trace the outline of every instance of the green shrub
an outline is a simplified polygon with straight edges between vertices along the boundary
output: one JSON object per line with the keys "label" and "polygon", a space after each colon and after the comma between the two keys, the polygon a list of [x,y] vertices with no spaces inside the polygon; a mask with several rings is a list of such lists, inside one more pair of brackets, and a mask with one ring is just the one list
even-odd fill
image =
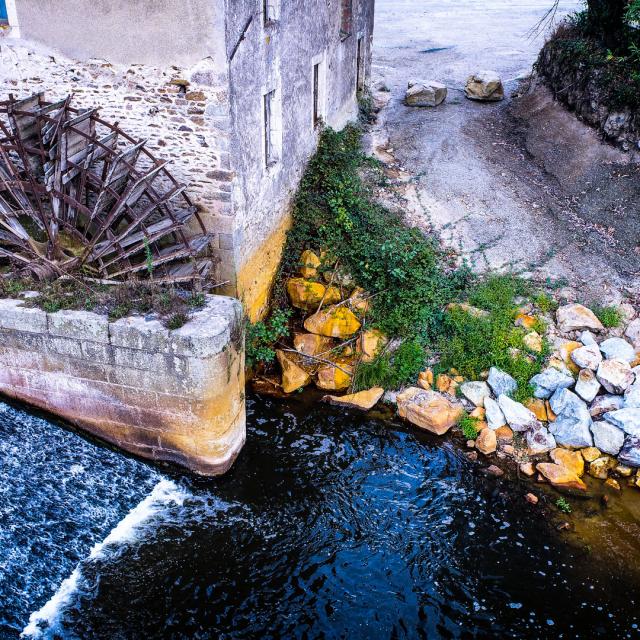
{"label": "green shrub", "polygon": [[424,348],[419,341],[414,339],[403,342],[394,353],[383,353],[370,363],[363,363],[358,366],[355,376],[354,386],[356,390],[367,389],[376,386],[380,386],[386,389],[397,389],[405,385],[415,382],[420,372],[426,367],[426,354]]}
{"label": "green shrub", "polygon": [[605,328],[613,328],[617,327],[621,324],[622,318],[620,310],[614,306],[594,306],[592,310],[601,322]]}
{"label": "green shrub", "polygon": [[558,306],[557,302],[550,296],[545,292],[540,292],[534,296],[533,301],[536,306],[544,313],[548,313],[552,312],[556,310]]}
{"label": "green shrub", "polygon": [[288,325],[291,314],[290,310],[276,309],[266,321],[260,321],[253,324],[248,324],[246,335],[246,360],[248,366],[253,366],[259,363],[271,363],[275,358],[275,343],[280,339],[289,336],[289,327]]}
{"label": "green shrub", "polygon": [[465,413],[459,422],[459,426],[461,429],[465,438],[468,440],[475,440],[478,435],[480,430],[478,426],[479,420]]}
{"label": "green shrub", "polygon": [[561,497],[557,499],[556,504],[557,508],[564,513],[568,514],[572,512],[572,510],[571,506],[567,500],[563,497]]}
{"label": "green shrub", "polygon": [[185,313],[177,312],[170,315],[166,322],[166,325],[169,330],[174,330],[178,329],[184,325],[188,321],[188,317]]}

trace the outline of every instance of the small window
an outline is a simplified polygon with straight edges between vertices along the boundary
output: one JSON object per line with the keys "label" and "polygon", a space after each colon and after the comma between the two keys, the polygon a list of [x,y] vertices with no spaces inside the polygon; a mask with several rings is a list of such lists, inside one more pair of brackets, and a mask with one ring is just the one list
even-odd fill
{"label": "small window", "polygon": [[265,163],[266,167],[272,166],[276,161],[274,131],[274,113],[275,89],[264,94],[263,98],[264,120],[264,141]]}
{"label": "small window", "polygon": [[313,123],[314,127],[318,126],[322,118],[320,108],[320,63],[318,63],[313,65]]}
{"label": "small window", "polygon": [[353,0],[341,0],[341,20],[340,35],[342,39],[344,39],[351,35],[352,31],[353,9]]}
{"label": "small window", "polygon": [[278,14],[279,7],[278,4],[278,0],[262,0],[262,4],[263,24],[266,26],[271,24],[277,21],[279,17]]}
{"label": "small window", "polygon": [[6,0],[0,0],[0,24],[8,24],[8,13],[7,11]]}

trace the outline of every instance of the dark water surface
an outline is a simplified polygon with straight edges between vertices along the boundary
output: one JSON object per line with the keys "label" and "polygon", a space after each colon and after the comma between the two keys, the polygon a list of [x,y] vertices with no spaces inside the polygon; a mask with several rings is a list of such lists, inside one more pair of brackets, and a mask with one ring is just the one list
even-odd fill
{"label": "dark water surface", "polygon": [[[80,639],[195,638],[551,638],[638,637],[638,541],[625,568],[609,564],[584,547],[572,544],[521,498],[526,489],[505,480],[486,479],[452,444],[409,429],[335,410],[249,397],[248,442],[230,475],[211,481],[165,476],[154,468],[96,446],[67,431],[11,409],[0,414],[3,498],[14,506],[2,509],[0,606],[3,637],[15,638],[33,614],[29,635]],[[71,469],[80,464],[86,479],[79,483]]]}

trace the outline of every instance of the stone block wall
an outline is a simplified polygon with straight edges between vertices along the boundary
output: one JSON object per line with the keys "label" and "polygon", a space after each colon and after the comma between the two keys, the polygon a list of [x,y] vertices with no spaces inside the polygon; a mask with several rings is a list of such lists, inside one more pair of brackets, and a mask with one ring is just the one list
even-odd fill
{"label": "stone block wall", "polygon": [[0,393],[46,410],[95,435],[128,451],[149,459],[174,462],[202,475],[217,475],[229,469],[245,442],[244,363],[241,304],[235,299],[219,296],[207,296],[206,306],[200,310],[180,329],[169,331],[159,321],[137,316],[109,322],[107,317],[84,311],[63,311],[52,313],[24,306],[24,301],[0,299]]}

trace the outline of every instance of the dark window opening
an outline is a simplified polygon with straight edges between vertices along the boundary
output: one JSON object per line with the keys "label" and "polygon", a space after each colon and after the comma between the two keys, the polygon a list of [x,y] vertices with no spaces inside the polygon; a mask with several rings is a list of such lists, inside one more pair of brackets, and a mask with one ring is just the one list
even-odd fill
{"label": "dark window opening", "polygon": [[360,37],[357,41],[356,64],[356,91],[361,92],[364,88],[364,38]]}
{"label": "dark window opening", "polygon": [[0,0],[0,24],[8,24],[8,14],[6,4],[6,0]]}
{"label": "dark window opening", "polygon": [[274,145],[273,124],[273,103],[275,95],[275,89],[265,94],[263,98],[264,122],[264,138],[265,166],[268,167],[275,163]]}
{"label": "dark window opening", "polygon": [[344,39],[351,35],[352,30],[352,26],[353,0],[341,0],[341,20],[340,35],[342,39]]}
{"label": "dark window opening", "polygon": [[262,5],[263,21],[264,25],[268,25],[276,21],[277,17],[276,15],[275,0],[262,0]]}
{"label": "dark window opening", "polygon": [[321,119],[320,106],[320,89],[319,85],[320,81],[320,63],[318,63],[313,65],[313,121],[314,127],[318,125]]}

